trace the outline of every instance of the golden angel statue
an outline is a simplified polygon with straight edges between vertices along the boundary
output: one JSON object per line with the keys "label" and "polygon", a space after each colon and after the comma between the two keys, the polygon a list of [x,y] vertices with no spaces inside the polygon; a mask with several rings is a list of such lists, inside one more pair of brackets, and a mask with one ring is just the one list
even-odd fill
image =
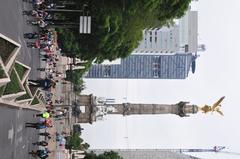
{"label": "golden angel statue", "polygon": [[206,105],[202,107],[200,107],[200,111],[201,109],[203,113],[213,112],[217,112],[221,115],[223,116],[223,114],[220,110],[221,105],[220,104],[223,100],[225,97],[224,95],[223,97],[222,97],[215,103],[211,106],[207,105]]}

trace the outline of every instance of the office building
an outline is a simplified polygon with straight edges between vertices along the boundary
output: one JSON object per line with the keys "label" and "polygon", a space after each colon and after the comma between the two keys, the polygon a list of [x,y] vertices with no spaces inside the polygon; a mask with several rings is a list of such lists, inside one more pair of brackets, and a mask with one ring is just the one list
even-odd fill
{"label": "office building", "polygon": [[145,53],[160,53],[169,54],[179,52],[184,53],[193,53],[197,52],[198,48],[198,15],[197,11],[192,11],[189,9],[185,14],[183,17],[176,21],[176,23],[171,26],[166,26],[159,28],[152,28],[143,30],[143,39],[140,43],[138,47],[133,51],[134,54]]}
{"label": "office building", "polygon": [[195,61],[197,56],[190,53],[183,53],[181,54],[168,54],[170,55],[162,54],[143,54],[131,55],[125,59],[121,59],[120,64],[110,64],[106,65],[100,64],[93,65],[86,75],[86,78],[110,78],[115,79],[113,78],[122,79],[184,79],[188,77],[190,69],[194,74],[195,68]]}
{"label": "office building", "polygon": [[124,159],[201,159],[199,158],[181,153],[180,152],[176,152],[169,150],[169,151],[162,149],[94,149],[96,150],[92,149],[94,150],[90,150],[97,154],[101,154],[107,151],[107,152],[112,151],[117,152],[121,158],[122,157]]}

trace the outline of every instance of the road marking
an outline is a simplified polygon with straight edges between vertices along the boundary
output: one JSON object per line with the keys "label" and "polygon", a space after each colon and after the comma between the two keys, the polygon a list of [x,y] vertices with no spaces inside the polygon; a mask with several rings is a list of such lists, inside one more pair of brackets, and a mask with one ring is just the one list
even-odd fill
{"label": "road marking", "polygon": [[17,131],[18,133],[22,131],[23,129],[23,125],[19,125],[17,129]]}
{"label": "road marking", "polygon": [[8,132],[8,139],[12,140],[11,141],[12,144],[14,134],[13,125],[12,127]]}
{"label": "road marking", "polygon": [[17,118],[21,117],[20,116],[20,112],[18,110],[17,112]]}
{"label": "road marking", "polygon": [[23,136],[19,137],[17,141],[18,143],[22,142],[23,138],[21,137]]}

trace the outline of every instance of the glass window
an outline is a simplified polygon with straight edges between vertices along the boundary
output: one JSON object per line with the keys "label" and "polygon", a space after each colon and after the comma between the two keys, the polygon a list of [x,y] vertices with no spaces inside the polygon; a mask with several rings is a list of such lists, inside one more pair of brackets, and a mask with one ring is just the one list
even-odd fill
{"label": "glass window", "polygon": [[105,66],[104,67],[104,77],[109,77],[111,74],[111,66],[107,65]]}

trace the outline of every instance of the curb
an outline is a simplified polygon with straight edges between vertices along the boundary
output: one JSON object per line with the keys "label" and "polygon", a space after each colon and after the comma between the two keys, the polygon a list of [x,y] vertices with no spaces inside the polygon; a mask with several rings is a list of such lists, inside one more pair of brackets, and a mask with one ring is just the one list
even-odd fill
{"label": "curb", "polygon": [[46,110],[43,106],[39,107],[38,105],[38,107],[30,106],[32,107],[28,106],[21,105],[11,101],[5,101],[1,99],[0,100],[0,104],[3,104],[13,108],[20,109],[26,109],[38,111],[40,112]]}

